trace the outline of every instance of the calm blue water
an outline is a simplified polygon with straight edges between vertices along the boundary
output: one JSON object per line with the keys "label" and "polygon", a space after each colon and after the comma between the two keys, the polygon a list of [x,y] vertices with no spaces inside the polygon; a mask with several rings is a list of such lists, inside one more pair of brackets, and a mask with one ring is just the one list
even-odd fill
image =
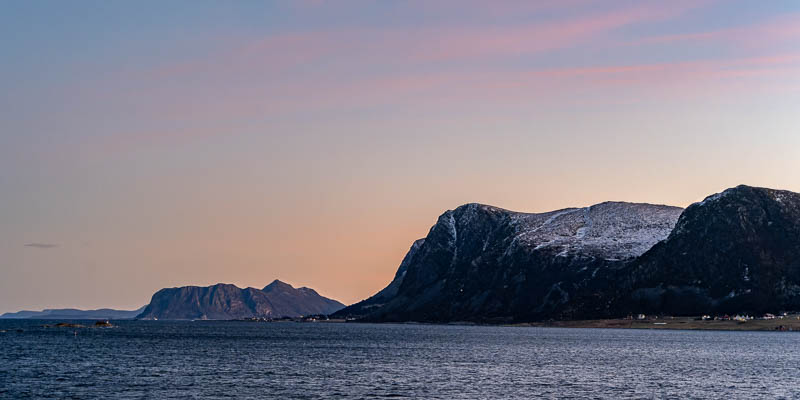
{"label": "calm blue water", "polygon": [[0,364],[0,398],[16,398],[441,398],[800,398],[800,333],[667,331],[447,326],[290,323],[119,321],[116,328],[73,329],[40,327],[48,321],[22,321],[0,320]]}

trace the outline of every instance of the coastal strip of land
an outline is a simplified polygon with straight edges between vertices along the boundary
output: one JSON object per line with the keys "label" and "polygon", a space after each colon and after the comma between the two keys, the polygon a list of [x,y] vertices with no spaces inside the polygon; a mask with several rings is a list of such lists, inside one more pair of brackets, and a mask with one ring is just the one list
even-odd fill
{"label": "coastal strip of land", "polygon": [[685,330],[714,330],[759,331],[800,331],[800,319],[793,315],[784,318],[766,319],[753,319],[744,321],[728,320],[717,320],[711,319],[705,320],[695,317],[667,317],[655,319],[609,319],[587,320],[551,321],[517,324],[513,326],[555,327],[564,328],[597,328],[620,329],[662,329]]}

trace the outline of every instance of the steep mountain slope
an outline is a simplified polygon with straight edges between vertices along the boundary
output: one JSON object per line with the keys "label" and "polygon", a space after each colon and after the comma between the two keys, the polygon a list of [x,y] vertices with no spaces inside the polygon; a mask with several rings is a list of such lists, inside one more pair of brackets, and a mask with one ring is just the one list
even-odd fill
{"label": "steep mountain slope", "polygon": [[295,288],[288,284],[278,280],[277,279],[262,289],[271,303],[274,310],[279,310],[279,314],[285,316],[290,316],[330,314],[343,308],[344,304],[334,300],[321,296],[313,289],[305,287]]}
{"label": "steep mountain slope", "polygon": [[571,317],[593,311],[574,306],[585,303],[597,307],[589,300],[610,271],[618,268],[668,236],[681,212],[680,208],[656,205],[610,202],[584,208],[567,209],[541,214],[518,213],[486,205],[468,204],[442,214],[425,239],[416,243],[404,260],[395,279],[388,287],[371,298],[344,309],[335,315],[386,321],[454,321],[461,320],[493,322],[539,319],[549,317]]}
{"label": "steep mountain slope", "polygon": [[707,198],[687,208],[667,240],[657,245],[645,254],[631,267],[627,291],[631,292],[619,307],[623,308],[662,312],[670,314],[695,314],[711,312],[757,312],[785,310],[800,310],[800,195],[792,192],[744,186],[739,186]]}
{"label": "steep mountain slope", "polygon": [[415,259],[415,257],[425,240],[426,239],[419,239],[414,242],[406,255],[402,261],[392,281],[383,289],[374,295],[367,299],[347,307],[334,315],[346,317],[364,316],[381,307],[387,302],[396,296],[405,277],[408,267]]}
{"label": "steep mountain slope", "polygon": [[340,302],[320,296],[315,290],[303,287],[296,289],[286,283],[276,280],[262,290],[251,288],[241,289],[231,284],[219,284],[207,287],[188,286],[184,287],[162,289],[154,294],[150,303],[137,318],[142,319],[233,319],[255,317],[275,318],[280,317],[295,317],[318,314],[330,314],[344,307]]}

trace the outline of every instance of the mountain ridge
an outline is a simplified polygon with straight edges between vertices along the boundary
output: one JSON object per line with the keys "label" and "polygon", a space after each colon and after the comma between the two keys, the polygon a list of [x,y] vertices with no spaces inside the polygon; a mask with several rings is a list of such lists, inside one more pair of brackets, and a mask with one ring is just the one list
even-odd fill
{"label": "mountain ridge", "polygon": [[[582,208],[569,208],[542,213],[521,213],[476,203],[469,203],[443,213],[424,240],[415,242],[389,286],[374,296],[337,312],[335,316],[381,321],[400,321],[411,320],[432,321],[477,320],[483,322],[508,322],[518,319],[532,319],[551,314],[559,307],[560,299],[585,286],[580,283],[596,276],[600,269],[616,265],[641,253],[668,235],[682,210],[677,207],[641,203],[605,202]],[[576,287],[561,287],[564,280],[579,283]],[[534,301],[534,297],[551,298],[549,302]],[[396,291],[396,296],[385,296],[387,290]]]}
{"label": "mountain ridge", "polygon": [[[796,260],[800,260],[800,195],[793,192],[739,185],[684,208],[643,203],[605,202],[582,208],[569,208],[543,213],[519,213],[472,202],[442,213],[426,237],[413,244],[390,284],[374,296],[338,311],[335,316],[372,321],[413,321],[434,322],[467,321],[497,323],[533,321],[548,319],[579,319],[617,317],[638,312],[681,314],[738,310],[761,310],[800,306],[800,266]],[[745,287],[746,270],[754,274],[749,287]]]}
{"label": "mountain ridge", "polygon": [[234,285],[221,283],[208,286],[187,286],[162,289],[153,294],[151,301],[136,319],[201,319],[224,320],[250,318],[266,318],[299,317],[309,315],[330,314],[344,307],[342,303],[319,295],[315,290],[305,287],[297,288],[276,279],[261,290],[252,287],[240,288]]}

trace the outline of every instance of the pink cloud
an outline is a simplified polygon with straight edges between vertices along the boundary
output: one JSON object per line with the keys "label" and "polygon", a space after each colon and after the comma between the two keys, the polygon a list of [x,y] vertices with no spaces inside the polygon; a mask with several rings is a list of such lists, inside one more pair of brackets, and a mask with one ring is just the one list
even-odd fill
{"label": "pink cloud", "polygon": [[470,28],[423,30],[403,41],[395,42],[395,48],[407,48],[414,49],[409,53],[421,60],[446,60],[511,55],[529,54],[570,47],[580,44],[598,40],[605,34],[628,25],[673,18],[695,8],[703,6],[706,2],[688,2],[678,1],[663,5],[656,3],[643,3],[637,6],[556,21],[520,26],[508,26],[489,28]]}
{"label": "pink cloud", "polygon": [[[191,120],[199,116],[205,118],[209,116],[231,120],[288,115],[308,115],[319,111],[381,107],[386,105],[419,104],[441,105],[447,102],[493,101],[500,103],[514,99],[525,101],[548,98],[553,93],[565,93],[586,92],[611,88],[655,88],[671,86],[719,84],[719,90],[725,90],[726,80],[745,79],[737,84],[742,87],[752,83],[752,79],[766,79],[800,72],[800,53],[757,57],[749,57],[727,60],[700,60],[673,62],[553,68],[526,71],[478,70],[407,72],[369,76],[353,76],[346,79],[293,79],[267,85],[253,85],[210,96],[185,99],[181,101],[170,101],[170,92],[163,96],[150,94],[145,97],[164,99],[153,104],[157,112],[174,121]],[[166,137],[183,134],[173,132]]]}
{"label": "pink cloud", "polygon": [[[209,50],[207,58],[157,66],[129,81],[138,82],[124,92],[137,113],[163,123],[150,134],[118,133],[121,141],[140,141],[146,145],[163,140],[181,140],[189,136],[216,135],[212,126],[225,126],[238,121],[289,116],[308,116],[321,111],[366,109],[390,105],[426,105],[448,107],[471,102],[520,103],[553,99],[563,93],[586,93],[614,88],[660,88],[685,84],[716,84],[724,80],[741,79],[735,86],[744,87],[755,80],[779,76],[786,77],[797,71],[798,55],[790,54],[722,60],[705,60],[615,65],[579,66],[529,70],[494,66],[487,68],[479,62],[496,63],[503,58],[589,44],[595,47],[613,43],[612,31],[626,26],[674,18],[700,6],[695,2],[647,3],[630,8],[607,11],[538,24],[471,27],[444,27],[413,29],[351,29],[328,32],[295,32],[260,38],[231,38],[224,47]],[[791,26],[771,27],[774,35],[791,33]],[[107,97],[118,96],[118,88],[108,87]],[[109,146],[117,146],[117,138],[111,138]],[[723,34],[708,32],[697,34],[711,36]]]}
{"label": "pink cloud", "polygon": [[702,60],[674,62],[571,67],[521,71],[462,70],[396,74],[317,82],[288,81],[269,89],[255,86],[216,96],[192,99],[188,101],[174,101],[168,96],[146,96],[154,99],[155,110],[176,122],[170,127],[149,131],[120,131],[93,145],[111,153],[137,147],[155,146],[166,143],[178,145],[186,140],[228,134],[235,121],[247,121],[253,118],[270,118],[288,116],[311,118],[321,112],[392,106],[450,110],[484,104],[488,107],[518,106],[537,104],[557,106],[564,99],[572,105],[589,104],[636,103],[637,99],[658,98],[660,102],[669,99],[692,99],[723,94],[797,92],[799,82],[790,78],[800,76],[800,53],[723,60]]}
{"label": "pink cloud", "polygon": [[726,42],[739,46],[758,47],[768,44],[774,44],[789,41],[796,41],[800,34],[800,14],[790,14],[770,19],[770,20],[756,23],[745,26],[738,26],[710,31],[683,33],[642,38],[629,43],[635,45],[680,43],[697,41],[702,42]]}
{"label": "pink cloud", "polygon": [[532,79],[543,78],[577,79],[607,85],[623,85],[640,84],[657,85],[670,82],[707,80],[737,77],[766,77],[782,75],[800,71],[800,54],[785,54],[769,56],[736,58],[732,59],[716,59],[640,64],[585,67],[554,68],[531,71]]}
{"label": "pink cloud", "polygon": [[[161,66],[149,72],[150,77],[159,78],[196,73],[223,73],[238,74],[259,69],[265,74],[291,71],[299,67],[324,62],[348,62],[375,65],[392,66],[513,56],[566,48],[602,40],[605,34],[628,25],[673,18],[705,5],[708,1],[674,1],[669,3],[643,3],[630,7],[527,24],[505,25],[404,28],[353,28],[323,31],[284,33],[257,39],[247,38],[229,38],[229,48],[221,48],[206,59],[181,62]],[[520,3],[517,12],[536,12],[545,9],[567,8],[570,3],[586,4],[587,0],[571,0],[567,3],[557,2],[532,3],[536,6]],[[507,4],[481,3],[484,8],[476,7],[475,13],[490,12],[508,13],[511,7]]]}

